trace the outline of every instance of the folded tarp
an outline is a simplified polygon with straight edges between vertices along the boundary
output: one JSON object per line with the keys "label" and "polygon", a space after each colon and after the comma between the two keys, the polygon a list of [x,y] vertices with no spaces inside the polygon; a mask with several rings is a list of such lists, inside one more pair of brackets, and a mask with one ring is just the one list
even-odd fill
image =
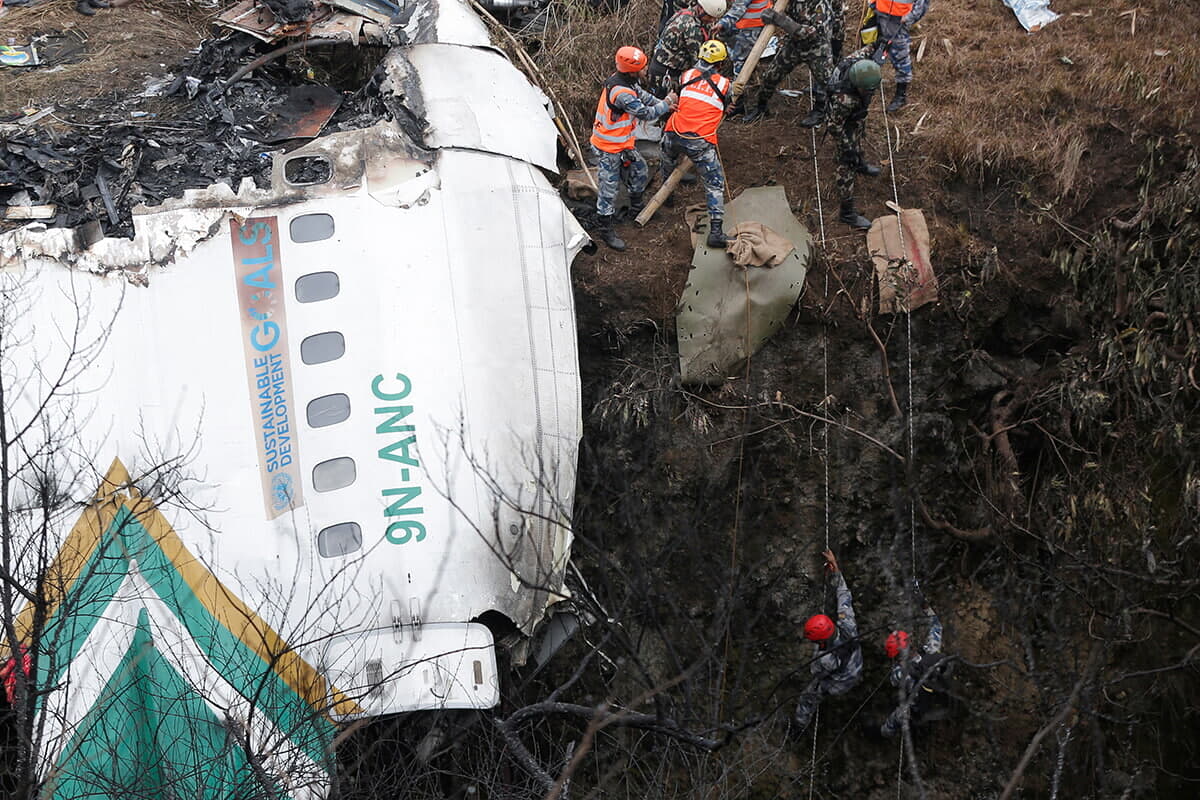
{"label": "folded tarp", "polygon": [[749,188],[727,205],[725,223],[730,231],[742,223],[759,222],[789,241],[795,247],[776,267],[737,267],[725,249],[707,247],[702,237],[695,246],[691,271],[675,313],[682,382],[688,385],[710,385],[722,383],[780,327],[802,292],[811,252],[811,236],[793,215],[782,186]]}

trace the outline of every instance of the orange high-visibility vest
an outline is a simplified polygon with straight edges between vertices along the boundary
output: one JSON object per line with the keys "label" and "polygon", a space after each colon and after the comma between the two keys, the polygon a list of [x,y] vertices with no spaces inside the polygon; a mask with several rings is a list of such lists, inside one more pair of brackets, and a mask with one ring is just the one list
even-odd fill
{"label": "orange high-visibility vest", "polygon": [[692,68],[682,74],[678,106],[665,125],[665,129],[680,134],[694,134],[717,145],[717,130],[724,117],[725,101],[729,96],[731,81],[718,73],[711,73],[712,85],[705,77],[705,73],[696,68]]}
{"label": "orange high-visibility vest", "polygon": [[755,28],[764,26],[764,22],[762,18],[763,13],[768,9],[772,7],[772,0],[751,0],[743,17],[735,23],[735,27],[739,29]]}
{"label": "orange high-visibility vest", "polygon": [[635,146],[634,136],[635,120],[631,114],[624,112],[614,112],[609,100],[615,101],[616,97],[624,93],[628,93],[636,97],[634,90],[625,86],[617,85],[612,87],[606,86],[603,90],[598,103],[593,130],[590,140],[591,144],[603,152],[618,153]]}
{"label": "orange high-visibility vest", "polygon": [[892,16],[901,17],[905,16],[913,7],[913,2],[897,2],[897,0],[877,0],[875,5],[877,13],[887,14]]}

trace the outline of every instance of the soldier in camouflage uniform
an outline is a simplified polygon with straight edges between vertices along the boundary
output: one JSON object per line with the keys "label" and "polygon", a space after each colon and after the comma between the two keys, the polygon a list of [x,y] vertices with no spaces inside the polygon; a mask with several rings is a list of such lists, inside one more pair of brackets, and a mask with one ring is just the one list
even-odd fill
{"label": "soldier in camouflage uniform", "polygon": [[801,696],[794,713],[795,733],[799,734],[807,727],[824,696],[838,696],[848,692],[861,681],[863,665],[852,595],[840,571],[834,554],[828,549],[823,552],[829,582],[837,597],[837,623],[824,614],[815,615],[805,622],[804,637],[817,644],[817,653],[810,666],[813,677]]}
{"label": "soldier in camouflage uniform", "polygon": [[811,72],[813,84],[813,108],[799,124],[804,127],[815,127],[824,120],[826,102],[825,89],[832,65],[830,46],[830,0],[799,0],[793,5],[789,5],[784,16],[771,9],[762,16],[765,21],[779,28],[788,35],[761,79],[756,106],[745,118],[745,122],[753,122],[767,115],[769,102],[781,82],[799,63],[805,63]]}
{"label": "soldier in camouflage uniform", "polygon": [[726,8],[726,0],[698,0],[673,15],[662,31],[655,47],[648,72],[650,90],[658,97],[665,97],[668,92],[678,88],[678,80],[683,71],[691,67],[702,44],[710,38],[710,29]]}
{"label": "soldier in camouflage uniform", "polygon": [[856,210],[854,197],[855,176],[859,173],[876,177],[880,172],[879,166],[868,163],[863,156],[862,143],[868,110],[880,81],[879,65],[872,59],[872,47],[864,47],[842,60],[834,70],[828,85],[830,129],[835,133],[838,165],[836,175],[836,182],[841,199],[841,208],[839,220],[855,228],[865,230],[870,228],[870,222]]}

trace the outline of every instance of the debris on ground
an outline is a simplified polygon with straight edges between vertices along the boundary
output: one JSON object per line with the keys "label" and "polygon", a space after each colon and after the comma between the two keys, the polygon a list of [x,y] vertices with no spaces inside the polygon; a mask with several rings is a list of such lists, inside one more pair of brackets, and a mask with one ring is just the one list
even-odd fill
{"label": "debris on ground", "polygon": [[890,214],[874,219],[867,235],[868,250],[871,254],[878,286],[879,313],[884,314],[912,311],[938,299],[938,283],[930,258],[930,237],[923,213],[920,209],[904,209],[898,214]]}

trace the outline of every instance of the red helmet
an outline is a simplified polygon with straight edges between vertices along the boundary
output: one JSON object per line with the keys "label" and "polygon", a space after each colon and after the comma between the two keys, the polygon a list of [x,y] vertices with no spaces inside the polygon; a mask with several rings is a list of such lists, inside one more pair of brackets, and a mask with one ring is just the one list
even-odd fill
{"label": "red helmet", "polygon": [[833,620],[828,616],[824,614],[817,614],[809,618],[804,625],[804,632],[805,638],[811,641],[820,642],[827,640],[833,636],[835,631],[835,626]]}
{"label": "red helmet", "polygon": [[616,53],[615,58],[616,68],[618,72],[627,73],[635,73],[640,71],[648,65],[648,58],[644,52],[640,48],[633,46],[622,46]]}
{"label": "red helmet", "polygon": [[885,642],[885,652],[889,658],[896,658],[903,650],[907,649],[909,636],[904,630],[897,630],[890,633]]}

